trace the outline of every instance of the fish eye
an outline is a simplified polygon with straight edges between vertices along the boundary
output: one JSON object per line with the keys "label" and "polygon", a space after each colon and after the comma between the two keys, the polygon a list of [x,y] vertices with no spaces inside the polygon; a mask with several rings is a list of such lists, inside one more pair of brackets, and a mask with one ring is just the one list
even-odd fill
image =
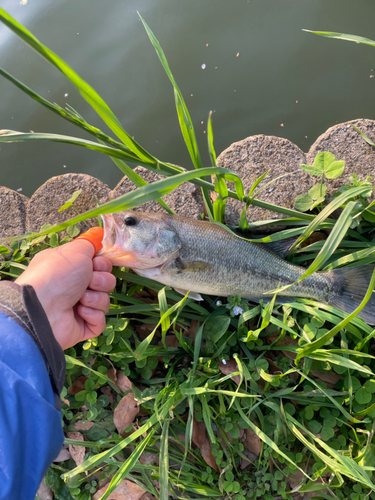
{"label": "fish eye", "polygon": [[126,226],[133,226],[137,224],[137,221],[135,217],[126,217],[124,221]]}

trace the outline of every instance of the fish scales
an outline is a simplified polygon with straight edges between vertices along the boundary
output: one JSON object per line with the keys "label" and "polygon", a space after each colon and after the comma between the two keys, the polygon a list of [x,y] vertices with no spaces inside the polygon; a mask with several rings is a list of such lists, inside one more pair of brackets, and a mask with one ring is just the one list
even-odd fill
{"label": "fish scales", "polygon": [[[269,298],[272,290],[294,284],[278,295],[278,300],[285,300],[289,297],[298,297],[309,298],[331,305],[346,312],[351,312],[359,305],[367,291],[374,266],[369,265],[315,273],[299,283],[295,283],[307,269],[287,262],[265,244],[249,242],[238,237],[216,224],[167,214],[125,211],[103,216],[104,231],[103,248],[98,255],[102,255],[110,259],[114,265],[129,267],[139,274],[170,286],[182,293],[193,292],[198,299],[200,293],[224,297],[236,295],[254,299]],[[358,316],[371,324],[375,324],[375,293]]]}
{"label": "fish scales", "polygon": [[[175,231],[182,245],[180,256],[182,263],[198,261],[202,261],[208,264],[207,268],[198,272],[181,269],[172,262],[163,267],[160,276],[165,284],[196,292],[224,296],[240,294],[244,298],[253,297],[260,297],[264,294],[279,287],[292,284],[305,272],[305,268],[288,263],[277,254],[262,244],[249,242],[239,238],[217,225],[183,218],[177,217],[171,220],[171,224]],[[324,276],[317,275],[313,279],[309,278],[282,293],[286,296],[301,296],[301,292],[306,297],[326,300],[330,292],[330,281]]]}

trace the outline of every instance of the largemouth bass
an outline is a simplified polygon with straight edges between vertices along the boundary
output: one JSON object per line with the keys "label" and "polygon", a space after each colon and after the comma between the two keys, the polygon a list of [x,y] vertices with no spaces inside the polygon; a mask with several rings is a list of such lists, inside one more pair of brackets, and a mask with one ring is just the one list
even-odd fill
{"label": "largemouth bass", "polygon": [[[129,267],[138,274],[172,287],[181,293],[191,292],[194,298],[199,299],[201,293],[224,297],[240,294],[242,298],[257,300],[272,297],[266,293],[292,283],[299,279],[307,269],[287,262],[265,244],[249,242],[235,236],[216,224],[167,214],[125,211],[103,216],[104,226],[103,248],[98,255],[102,255],[110,259],[114,265]],[[285,290],[277,298],[279,302],[288,301],[292,297],[310,298],[350,313],[360,304],[367,290],[374,266],[367,265],[351,268],[346,268],[325,272],[318,272]],[[375,324],[375,293],[359,315],[369,324]]]}

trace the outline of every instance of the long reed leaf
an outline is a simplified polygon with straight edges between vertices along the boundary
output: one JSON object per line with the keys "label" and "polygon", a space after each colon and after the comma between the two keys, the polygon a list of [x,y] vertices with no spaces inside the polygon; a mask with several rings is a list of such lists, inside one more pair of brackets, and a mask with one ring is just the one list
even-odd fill
{"label": "long reed leaf", "polygon": [[77,87],[81,94],[110,128],[129,149],[140,158],[147,161],[152,161],[153,157],[138,144],[122,127],[119,121],[109,107],[96,91],[86,82],[66,63],[58,56],[39,41],[35,36],[19,23],[3,9],[0,7],[0,20],[26,43],[60,71]]}

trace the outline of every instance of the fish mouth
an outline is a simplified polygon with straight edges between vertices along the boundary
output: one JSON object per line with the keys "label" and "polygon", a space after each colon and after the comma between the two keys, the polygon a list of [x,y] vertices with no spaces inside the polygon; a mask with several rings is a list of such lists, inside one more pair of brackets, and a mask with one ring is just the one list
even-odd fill
{"label": "fish mouth", "polygon": [[131,267],[134,262],[134,258],[131,254],[124,251],[124,242],[128,240],[126,232],[121,233],[115,220],[114,214],[102,214],[101,216],[103,224],[104,235],[102,243],[103,247],[97,255],[110,259],[113,265],[124,267]]}

